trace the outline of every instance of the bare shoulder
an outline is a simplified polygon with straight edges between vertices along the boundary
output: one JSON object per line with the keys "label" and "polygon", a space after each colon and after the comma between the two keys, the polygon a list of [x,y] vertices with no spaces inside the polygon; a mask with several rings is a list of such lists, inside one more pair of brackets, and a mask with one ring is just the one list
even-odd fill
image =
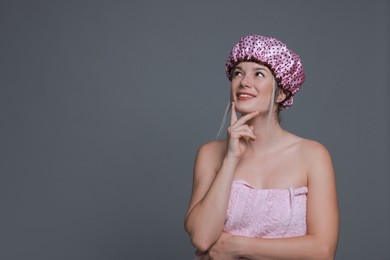
{"label": "bare shoulder", "polygon": [[201,145],[197,153],[196,164],[205,164],[214,168],[218,168],[221,163],[223,159],[226,148],[226,140],[214,140],[216,141],[211,141]]}
{"label": "bare shoulder", "polygon": [[316,156],[327,155],[328,151],[324,145],[317,141],[300,137],[293,134],[289,133],[288,137],[289,137],[288,141],[286,142],[289,146],[293,148],[295,152],[297,152],[303,156],[303,158],[311,158],[312,156]]}
{"label": "bare shoulder", "polygon": [[327,149],[324,145],[317,141],[308,139],[300,138],[301,139],[300,144],[300,149],[303,154],[307,156],[313,155],[314,156],[324,155],[329,154],[328,150]]}
{"label": "bare shoulder", "polygon": [[317,141],[308,139],[301,138],[301,140],[299,143],[299,148],[300,154],[305,166],[306,172],[309,176],[314,174],[318,174],[322,172],[333,173],[333,165],[332,161],[331,156],[328,150],[324,145]]}
{"label": "bare shoulder", "polygon": [[226,140],[214,140],[209,142],[208,142],[201,145],[199,149],[199,151],[212,152],[217,152],[224,151],[224,150],[226,147]]}
{"label": "bare shoulder", "polygon": [[330,155],[328,150],[324,145],[317,141],[308,139],[303,139],[302,137],[302,140],[300,144],[300,150],[302,155],[308,160],[325,159],[329,158],[330,160]]}
{"label": "bare shoulder", "polygon": [[311,172],[321,172],[321,168],[323,169],[327,168],[329,173],[331,167],[333,166],[330,154],[327,149],[324,145],[317,141],[300,137],[290,133],[289,135],[289,139],[288,143],[292,149],[294,155],[296,156],[295,159],[299,161],[304,168],[307,174]]}

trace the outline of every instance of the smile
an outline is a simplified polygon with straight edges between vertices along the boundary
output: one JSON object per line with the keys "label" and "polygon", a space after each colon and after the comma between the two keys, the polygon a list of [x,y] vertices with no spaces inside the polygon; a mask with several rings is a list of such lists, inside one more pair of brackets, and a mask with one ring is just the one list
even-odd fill
{"label": "smile", "polygon": [[238,93],[237,97],[238,97],[239,100],[247,100],[251,99],[255,97],[256,96],[249,93]]}

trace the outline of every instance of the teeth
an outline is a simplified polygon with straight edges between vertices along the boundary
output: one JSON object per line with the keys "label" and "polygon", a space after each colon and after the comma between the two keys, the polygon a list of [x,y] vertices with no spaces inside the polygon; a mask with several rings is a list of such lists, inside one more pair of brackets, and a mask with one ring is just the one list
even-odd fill
{"label": "teeth", "polygon": [[253,98],[254,96],[247,94],[240,94],[237,96],[241,97],[246,98]]}

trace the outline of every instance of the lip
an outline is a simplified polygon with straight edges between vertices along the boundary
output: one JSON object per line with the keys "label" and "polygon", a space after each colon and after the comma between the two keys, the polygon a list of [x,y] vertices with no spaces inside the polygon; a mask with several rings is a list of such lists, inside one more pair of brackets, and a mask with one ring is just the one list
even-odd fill
{"label": "lip", "polygon": [[240,100],[250,100],[256,97],[257,96],[253,94],[248,92],[238,92],[237,95],[237,99]]}

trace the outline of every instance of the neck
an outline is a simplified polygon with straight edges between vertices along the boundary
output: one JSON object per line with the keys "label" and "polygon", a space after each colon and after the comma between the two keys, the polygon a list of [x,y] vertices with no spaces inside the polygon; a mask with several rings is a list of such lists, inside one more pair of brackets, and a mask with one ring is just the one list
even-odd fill
{"label": "neck", "polygon": [[254,126],[254,133],[256,137],[256,141],[251,141],[248,148],[256,152],[267,151],[280,141],[286,133],[284,129],[281,127],[276,114],[275,114],[269,119],[268,115],[264,116],[259,116],[247,123]]}

